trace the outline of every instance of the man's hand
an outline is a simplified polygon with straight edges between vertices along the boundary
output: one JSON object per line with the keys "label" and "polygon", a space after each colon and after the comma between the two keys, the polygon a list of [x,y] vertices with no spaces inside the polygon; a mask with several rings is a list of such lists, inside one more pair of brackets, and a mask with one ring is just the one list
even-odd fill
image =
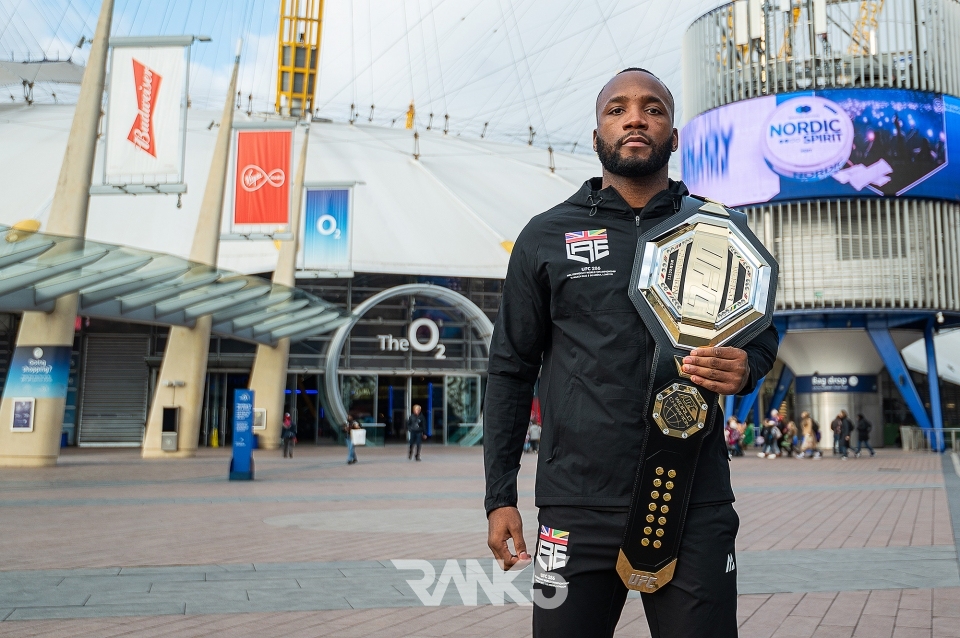
{"label": "man's hand", "polygon": [[[488,518],[488,545],[503,570],[507,571],[518,564],[522,570],[531,560],[526,550],[522,529],[522,521],[519,511],[516,507],[502,507],[492,511]],[[512,537],[517,554],[511,554],[507,541]]]}
{"label": "man's hand", "polygon": [[692,382],[714,392],[725,395],[735,395],[743,389],[747,382],[749,375],[749,367],[747,363],[747,355],[744,350],[730,347],[697,348],[683,359],[683,371],[691,376]]}

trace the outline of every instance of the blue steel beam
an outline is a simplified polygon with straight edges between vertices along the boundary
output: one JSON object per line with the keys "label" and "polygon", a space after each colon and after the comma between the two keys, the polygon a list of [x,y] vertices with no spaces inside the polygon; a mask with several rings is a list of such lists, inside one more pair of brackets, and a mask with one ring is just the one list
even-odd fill
{"label": "blue steel beam", "polygon": [[735,397],[732,395],[728,395],[724,397],[724,406],[723,410],[724,412],[725,418],[728,418],[734,414],[734,407]]}
{"label": "blue steel beam", "polygon": [[943,435],[943,423],[940,394],[938,369],[934,344],[934,321],[932,317],[925,326],[924,333],[927,361],[927,371],[931,411],[931,418],[933,429],[935,435],[931,441],[931,447],[940,452],[945,452],[945,443]]}
{"label": "blue steel beam", "polygon": [[770,404],[771,409],[778,409],[783,402],[795,377],[795,374],[790,367],[784,364]]}
{"label": "blue steel beam", "polygon": [[888,329],[875,327],[869,327],[867,331],[878,353],[907,405],[917,422],[924,430],[932,431],[932,424],[908,370]]}
{"label": "blue steel beam", "polygon": [[[749,414],[751,409],[757,401],[758,396],[765,380],[765,376],[758,381],[754,390],[749,394],[741,398],[737,403],[735,414],[739,422],[744,422]],[[788,325],[784,317],[774,317],[774,325],[778,332],[778,345],[781,344],[787,331]],[[758,405],[758,413],[759,417],[756,422],[758,425],[763,414],[760,414]]]}

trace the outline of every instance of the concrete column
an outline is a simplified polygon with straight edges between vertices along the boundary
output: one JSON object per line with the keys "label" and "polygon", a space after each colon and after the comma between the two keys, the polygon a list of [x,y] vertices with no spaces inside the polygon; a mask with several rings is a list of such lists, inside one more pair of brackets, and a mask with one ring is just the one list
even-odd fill
{"label": "concrete column", "polygon": [[[211,329],[211,316],[198,318],[193,328],[171,327],[147,422],[142,451],[143,458],[193,457],[197,450]],[[239,44],[222,114],[217,139],[201,205],[197,227],[190,255],[192,261],[215,266],[218,258],[223,200],[228,167],[240,49]],[[178,449],[175,453],[160,450],[163,407],[180,406],[180,415]]]}
{"label": "concrete column", "polygon": [[[250,379],[249,388],[254,391],[255,407],[266,409],[265,430],[259,432],[259,447],[266,449],[277,449],[281,443],[279,439],[282,422],[290,344],[290,340],[286,338],[279,340],[276,346],[258,345],[257,352]],[[290,227],[292,239],[280,243],[278,263],[273,276],[273,283],[294,287],[295,283],[296,258],[298,247],[299,228],[306,168],[309,133],[309,126],[305,133],[294,183],[294,204],[290,213]]]}
{"label": "concrete column", "polygon": [[[50,233],[78,237],[85,236],[91,182],[94,163],[105,76],[105,69],[114,4],[113,0],[103,1],[87,65],[82,81],[75,112],[45,231]],[[13,404],[6,397],[0,405],[0,466],[48,466],[57,464],[65,403],[65,397],[52,398],[38,398],[35,405],[34,430],[28,433],[11,433],[10,428]],[[52,313],[25,312],[19,330],[17,346],[73,346],[78,295],[74,294],[59,298]]]}

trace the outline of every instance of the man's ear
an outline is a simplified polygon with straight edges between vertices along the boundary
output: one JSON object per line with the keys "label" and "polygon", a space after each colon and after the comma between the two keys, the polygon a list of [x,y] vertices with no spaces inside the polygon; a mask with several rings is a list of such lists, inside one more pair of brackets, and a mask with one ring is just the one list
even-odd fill
{"label": "man's ear", "polygon": [[597,152],[598,148],[597,147],[597,141],[598,133],[597,129],[594,129],[592,133],[592,138],[593,152]]}
{"label": "man's ear", "polygon": [[676,152],[679,147],[679,142],[678,131],[675,127],[672,132],[672,152]]}

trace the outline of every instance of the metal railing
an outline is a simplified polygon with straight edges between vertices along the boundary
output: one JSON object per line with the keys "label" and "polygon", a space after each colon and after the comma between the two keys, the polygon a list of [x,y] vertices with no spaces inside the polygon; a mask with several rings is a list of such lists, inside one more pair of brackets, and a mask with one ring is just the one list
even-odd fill
{"label": "metal railing", "polygon": [[891,87],[952,94],[960,94],[960,40],[955,36],[960,28],[960,3],[956,0],[826,0],[818,11],[814,0],[763,0],[726,3],[698,18],[685,33],[683,44],[684,84],[682,109],[684,122],[712,108],[753,97],[804,90],[852,87]]}
{"label": "metal railing", "polygon": [[900,426],[902,446],[903,451],[927,451],[947,449],[957,452],[960,439],[960,428],[945,428],[939,431],[925,430],[916,426]]}

